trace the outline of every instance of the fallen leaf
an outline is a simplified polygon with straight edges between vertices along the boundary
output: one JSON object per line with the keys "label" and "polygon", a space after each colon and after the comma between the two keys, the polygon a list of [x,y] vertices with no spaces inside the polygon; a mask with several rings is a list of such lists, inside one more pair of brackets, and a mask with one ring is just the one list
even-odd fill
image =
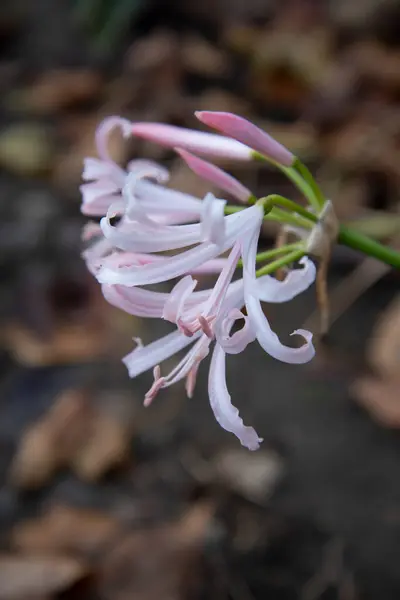
{"label": "fallen leaf", "polygon": [[15,323],[10,324],[3,330],[3,341],[10,352],[20,364],[27,366],[45,366],[63,363],[73,363],[91,360],[105,355],[109,347],[109,336],[111,324],[99,314],[92,314],[78,324],[66,323],[56,325],[50,337],[44,339],[37,336],[35,332]]}
{"label": "fallen leaf", "polygon": [[162,598],[176,599],[185,597],[185,588],[190,586],[192,580],[194,568],[199,557],[201,548],[208,534],[215,508],[212,503],[202,502],[189,509],[178,522],[129,534],[105,559],[103,567],[100,572],[99,587],[105,600],[158,600]]}
{"label": "fallen leaf", "polygon": [[220,478],[232,489],[247,498],[258,503],[263,503],[270,496],[282,474],[283,470],[283,463],[281,458],[273,451],[259,451],[256,453],[250,453],[246,450],[236,449],[226,449],[215,457],[215,465]]}
{"label": "fallen leaf", "polygon": [[357,380],[352,387],[352,391],[357,399],[371,415],[376,420],[386,427],[395,428],[400,428],[400,378],[384,379],[380,379],[366,376]]}
{"label": "fallen leaf", "polygon": [[376,369],[381,376],[386,379],[396,378],[400,370],[400,296],[397,296],[385,310],[378,322],[370,338],[367,351],[368,359],[372,367]]}
{"label": "fallen leaf", "polygon": [[120,529],[118,521],[114,518],[95,510],[82,509],[60,505],[53,505],[43,517],[19,523],[13,528],[11,535],[11,543],[17,550],[34,555],[39,554],[68,553],[90,555],[105,548],[107,544],[114,539]]}
{"label": "fallen leaf", "polygon": [[166,63],[173,61],[176,63],[179,55],[180,47],[175,35],[171,31],[163,30],[159,30],[150,35],[135,41],[128,52],[126,59],[127,67],[136,74],[146,72],[165,67]]}
{"label": "fallen leaf", "polygon": [[42,596],[48,596],[65,590],[88,574],[84,564],[71,558],[63,557],[46,557],[19,555],[0,555],[0,600],[28,600]]}
{"label": "fallen leaf", "polygon": [[84,446],[78,447],[70,462],[71,467],[80,478],[86,481],[95,481],[112,468],[125,462],[129,456],[130,442],[130,433],[128,428],[121,422],[102,412],[98,412],[91,424],[90,430],[85,440]]}
{"label": "fallen leaf", "polygon": [[78,70],[51,70],[44,73],[25,90],[17,90],[13,96],[13,104],[30,111],[41,113],[51,113],[71,106],[78,103],[89,100],[101,93],[102,79],[98,72],[87,69],[80,69]]}
{"label": "fallen leaf", "polygon": [[22,438],[10,469],[10,479],[13,485],[19,488],[37,488],[45,483],[61,468],[70,467],[83,479],[89,481],[96,480],[113,467],[122,463],[128,456],[130,445],[129,425],[94,407],[88,394],[82,390],[70,390],[61,394],[51,409],[41,420],[29,427]]}
{"label": "fallen leaf", "polygon": [[87,394],[80,390],[69,390],[62,394],[47,414],[39,421],[30,426],[22,437],[20,444],[10,469],[10,479],[12,484],[20,488],[36,488],[46,483],[59,468],[66,465],[72,452],[76,452],[76,447],[83,444],[89,430],[89,420],[93,417]]}
{"label": "fallen leaf", "polygon": [[219,49],[200,36],[190,35],[183,40],[181,47],[183,64],[185,69],[190,72],[205,77],[216,77],[214,78],[226,77],[231,65],[228,55],[224,51]]}

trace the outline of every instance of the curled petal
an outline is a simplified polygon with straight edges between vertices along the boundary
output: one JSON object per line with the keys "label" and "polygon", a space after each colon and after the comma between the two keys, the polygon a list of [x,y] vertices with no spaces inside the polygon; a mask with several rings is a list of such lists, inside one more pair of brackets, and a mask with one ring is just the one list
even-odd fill
{"label": "curled petal", "polygon": [[132,172],[127,176],[122,192],[124,198],[126,202],[126,207],[125,216],[132,220],[144,225],[153,225],[157,226],[156,222],[148,216],[148,210],[146,210],[145,204],[141,202],[136,194],[136,189],[138,181],[145,178],[153,178],[160,181],[164,175],[163,170],[159,170],[157,166],[150,169],[143,169],[142,171]]}
{"label": "curled petal", "polygon": [[259,438],[255,430],[251,427],[245,425],[239,415],[238,409],[232,405],[230,396],[226,384],[225,361],[225,353],[219,344],[216,344],[211,361],[209,376],[209,395],[211,407],[217,421],[223,429],[234,434],[240,440],[241,444],[251,450],[257,450],[260,444],[263,440]]}
{"label": "curled petal", "polygon": [[197,281],[193,279],[189,274],[180,280],[174,287],[165,303],[163,311],[163,318],[171,322],[176,323],[181,318],[185,304],[191,295],[197,285]]}
{"label": "curled petal", "polygon": [[82,174],[82,180],[89,181],[100,179],[113,179],[116,183],[124,181],[121,178],[121,173],[122,169],[113,163],[96,158],[88,157],[84,159],[84,168]]}
{"label": "curled petal", "polygon": [[96,130],[96,144],[99,156],[103,160],[115,164],[109,154],[107,146],[108,141],[108,137],[111,131],[117,127],[121,129],[123,137],[128,138],[131,134],[131,123],[127,120],[117,116],[111,116],[103,120]]}
{"label": "curled petal", "polygon": [[172,148],[179,147],[195,153],[212,157],[220,157],[247,161],[252,159],[252,152],[247,146],[237,141],[223,136],[157,123],[134,123],[131,130],[134,135],[141,138],[147,139],[165,147]]}
{"label": "curled petal", "polygon": [[[242,352],[246,348],[248,344],[252,342],[256,339],[256,335],[251,325],[249,317],[245,315],[238,309],[232,309],[226,318],[218,321],[217,322],[214,329],[216,340],[226,353],[233,354],[237,354]],[[231,329],[235,321],[243,318],[244,322],[244,326],[238,331],[231,335],[230,334]]]}
{"label": "curled petal", "polygon": [[299,261],[304,268],[291,270],[283,281],[278,280],[270,275],[266,275],[261,277],[256,280],[256,287],[254,294],[262,301],[272,303],[281,303],[291,300],[299,294],[305,291],[315,281],[316,273],[316,268],[313,262],[308,257],[304,257]]}
{"label": "curled petal", "polygon": [[192,171],[204,179],[212,183],[242,202],[247,203],[252,195],[250,191],[235,178],[218,167],[202,159],[201,159],[187,151],[177,148],[176,150],[185,161]]}
{"label": "curled petal", "polygon": [[278,164],[289,167],[293,164],[295,158],[291,152],[265,132],[246,119],[231,113],[225,112],[200,111],[195,113],[197,118],[205,124],[227,135],[252,148]]}
{"label": "curled petal", "polygon": [[253,329],[256,333],[257,339],[265,351],[273,357],[284,362],[296,364],[302,364],[312,359],[315,353],[313,345],[311,341],[312,337],[311,333],[304,336],[302,331],[298,330],[307,342],[299,348],[293,348],[283,345],[276,334],[271,329],[267,319],[263,312],[259,297],[254,295],[254,290],[256,286],[255,259],[257,250],[257,246],[259,231],[252,233],[244,242],[243,248],[244,278],[244,295],[247,312]]}
{"label": "curled petal", "polygon": [[116,183],[111,180],[101,179],[97,181],[84,184],[80,186],[82,197],[81,212],[88,216],[98,216],[103,215],[117,198],[116,194],[120,192],[120,189]]}
{"label": "curled petal", "polygon": [[175,331],[149,344],[142,347],[138,346],[130,353],[122,359],[128,370],[130,378],[133,378],[154,367],[160,363],[186,347],[199,337],[200,333],[189,339],[179,331]]}
{"label": "curled petal", "polygon": [[153,161],[145,159],[134,159],[128,163],[127,168],[128,173],[138,174],[142,174],[144,172],[151,173],[151,175],[146,175],[146,177],[155,177],[156,181],[163,183],[168,182],[169,178],[169,171],[164,167]]}
{"label": "curled petal", "polygon": [[203,208],[201,218],[202,222],[201,223],[202,240],[204,241],[208,240],[220,246],[223,243],[225,235],[225,221],[224,210],[226,201],[215,198],[214,194],[208,193],[204,199],[203,204]]}

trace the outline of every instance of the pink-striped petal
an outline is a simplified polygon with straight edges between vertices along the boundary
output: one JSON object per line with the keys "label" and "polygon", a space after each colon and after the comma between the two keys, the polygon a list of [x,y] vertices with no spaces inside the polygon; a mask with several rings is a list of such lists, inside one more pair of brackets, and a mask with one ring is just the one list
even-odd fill
{"label": "pink-striped petal", "polygon": [[194,114],[201,122],[233,138],[255,150],[276,163],[289,167],[293,164],[295,157],[291,152],[265,132],[246,119],[231,113],[225,112],[199,111]]}

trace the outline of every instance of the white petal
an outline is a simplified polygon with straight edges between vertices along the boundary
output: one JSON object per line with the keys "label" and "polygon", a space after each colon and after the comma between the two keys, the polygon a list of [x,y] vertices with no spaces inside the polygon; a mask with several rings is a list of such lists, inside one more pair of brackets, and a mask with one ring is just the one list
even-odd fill
{"label": "white petal", "polygon": [[128,120],[115,116],[111,116],[103,120],[97,128],[95,138],[96,136],[96,143],[98,154],[102,160],[115,164],[109,154],[107,145],[108,143],[108,138],[111,131],[116,128],[120,128],[124,139],[132,135],[131,124]]}
{"label": "white petal", "polygon": [[242,444],[250,450],[257,450],[260,444],[263,440],[259,438],[255,430],[251,427],[244,425],[237,408],[232,405],[230,396],[226,384],[225,361],[225,353],[219,344],[216,344],[211,361],[209,376],[209,392],[210,404],[216,419],[223,429],[236,435]]}
{"label": "white petal", "polygon": [[220,245],[223,243],[225,235],[225,223],[224,210],[226,202],[227,201],[218,199],[211,193],[206,195],[203,201],[203,207],[201,217],[201,222],[202,224],[201,229],[202,241],[210,241],[216,244]]}
{"label": "white petal", "polygon": [[[247,346],[250,343],[256,339],[256,335],[251,325],[250,318],[237,309],[232,309],[226,317],[217,321],[214,328],[216,339],[217,341],[224,351],[230,354],[237,354],[242,352]],[[231,336],[230,332],[234,322],[239,319],[244,319],[244,324],[242,328]]]}
{"label": "white petal", "polygon": [[86,181],[101,179],[113,179],[117,184],[121,179],[121,172],[123,175],[123,170],[113,163],[96,158],[90,157],[84,158],[84,168],[82,174],[82,179]]}
{"label": "white petal", "polygon": [[219,276],[213,289],[211,294],[204,307],[202,313],[203,316],[216,316],[225,297],[233,276],[241,253],[241,246],[240,242],[235,242],[226,263]]}
{"label": "white petal", "polygon": [[193,292],[198,282],[189,275],[187,275],[180,280],[174,287],[168,297],[165,304],[162,316],[165,319],[171,322],[176,323],[181,316],[186,302]]}
{"label": "white petal", "polygon": [[[97,278],[100,283],[119,284],[130,286],[151,284],[169,280],[191,272],[197,267],[210,260],[232,247],[234,242],[239,235],[245,235],[249,228],[254,228],[255,218],[258,223],[259,207],[255,206],[226,217],[227,222],[225,241],[221,248],[211,243],[203,243],[189,250],[159,262],[138,267],[125,268],[117,270],[105,267],[98,273]],[[153,243],[159,244],[156,238]]]}
{"label": "white petal", "polygon": [[303,336],[306,341],[304,345],[299,348],[293,348],[283,345],[276,334],[271,329],[267,319],[263,313],[259,298],[254,295],[254,290],[256,286],[255,261],[259,231],[254,231],[251,236],[245,239],[243,251],[244,274],[244,290],[245,302],[248,315],[253,328],[257,335],[257,339],[265,351],[273,357],[284,362],[296,364],[301,364],[307,362],[313,358],[315,351],[311,341],[312,335],[308,333],[305,336],[301,329],[299,334]]}
{"label": "white petal", "polygon": [[127,170],[129,173],[138,174],[148,171],[156,174],[156,180],[159,182],[166,183],[169,179],[169,171],[164,167],[153,161],[145,159],[136,159],[129,162],[127,166]]}
{"label": "white petal", "polygon": [[112,205],[107,213],[106,217],[101,220],[100,225],[104,236],[116,247],[123,250],[138,253],[147,253],[162,252],[170,250],[184,248],[192,245],[200,241],[200,224],[194,224],[174,226],[164,226],[158,223],[148,224],[138,224],[138,222],[125,220],[114,227],[111,223],[111,219],[114,214]]}
{"label": "white petal", "polygon": [[132,315],[149,318],[162,318],[163,306],[169,294],[149,291],[138,288],[127,288],[123,286],[111,286],[103,284],[102,291],[105,298],[110,304]]}
{"label": "white petal", "polygon": [[194,335],[192,338],[188,338],[179,331],[175,331],[145,346],[139,346],[122,359],[127,368],[131,378],[135,377],[144,372],[152,368],[189,345],[201,334]]}
{"label": "white petal", "polygon": [[299,294],[305,291],[308,287],[314,283],[316,275],[316,268],[313,262],[308,257],[304,257],[299,261],[304,268],[291,270],[283,281],[280,281],[270,275],[266,275],[257,279],[254,293],[261,301],[273,303],[281,303],[291,300]]}
{"label": "white petal", "polygon": [[203,204],[203,201],[191,195],[161,186],[153,182],[146,180],[139,180],[137,184],[135,192],[138,197],[144,202],[149,210],[161,212],[191,212],[195,215],[200,216]]}

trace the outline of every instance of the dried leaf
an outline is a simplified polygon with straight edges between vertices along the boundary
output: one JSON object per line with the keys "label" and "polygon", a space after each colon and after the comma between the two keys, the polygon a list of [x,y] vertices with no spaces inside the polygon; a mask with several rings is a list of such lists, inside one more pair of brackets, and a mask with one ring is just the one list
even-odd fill
{"label": "dried leaf", "polygon": [[225,52],[219,49],[203,38],[194,35],[184,38],[182,45],[182,58],[184,67],[190,72],[201,76],[218,78],[226,76],[229,71],[231,64],[229,59]]}
{"label": "dried leaf", "polygon": [[259,451],[256,453],[250,453],[245,450],[237,449],[227,449],[216,456],[215,463],[219,476],[228,486],[245,497],[258,503],[263,503],[270,496],[283,472],[283,464],[281,459],[275,452],[269,451]]}
{"label": "dried leaf", "polygon": [[17,524],[13,529],[11,536],[11,544],[19,550],[31,554],[48,554],[68,552],[89,555],[104,548],[119,532],[119,525],[116,519],[98,511],[81,509],[60,505],[54,505],[42,518],[30,520]]}
{"label": "dried leaf", "polygon": [[20,488],[37,488],[47,482],[56,471],[69,466],[84,480],[92,481],[96,480],[113,467],[120,464],[128,457],[130,442],[130,435],[127,424],[108,415],[93,406],[86,392],[79,390],[63,392],[48,413],[38,422],[32,425],[23,436],[10,470],[11,483]]}
{"label": "dried leaf", "polygon": [[19,363],[26,366],[45,366],[63,363],[73,363],[91,360],[105,355],[109,345],[109,333],[107,325],[102,319],[97,318],[88,316],[88,320],[78,324],[61,324],[56,327],[49,339],[39,338],[34,332],[16,324],[12,324],[5,328],[3,335],[5,343],[8,349]]}
{"label": "dried leaf", "polygon": [[78,390],[70,390],[63,393],[50,410],[40,421],[31,425],[22,437],[20,444],[11,466],[10,477],[12,484],[20,488],[36,488],[46,483],[59,468],[66,465],[71,453],[76,451],[76,446],[82,445],[88,433],[89,424],[88,419],[92,416],[86,393]]}
{"label": "dried leaf", "polygon": [[21,108],[40,113],[47,113],[57,111],[83,101],[89,100],[93,98],[101,92],[102,80],[99,74],[92,70],[84,69],[79,70],[56,70],[46,72],[26,90],[19,91],[15,92],[12,99],[14,108],[15,104]]}
{"label": "dried leaf", "polygon": [[99,412],[96,416],[91,425],[89,433],[85,440],[84,445],[77,449],[70,462],[72,468],[79,477],[86,481],[95,481],[112,468],[122,464],[128,459],[130,447],[130,433],[125,424],[105,414]]}
{"label": "dried leaf", "polygon": [[215,508],[212,504],[204,502],[194,506],[176,523],[133,533],[120,543],[110,555],[106,557],[100,577],[100,589],[105,600],[158,600],[162,598],[180,598],[184,596],[184,587],[190,584],[194,565],[199,557],[199,551],[208,532]]}
{"label": "dried leaf", "polygon": [[400,296],[397,296],[395,299],[384,312],[374,330],[369,342],[368,353],[368,358],[370,363],[379,373],[384,378],[392,379],[397,377],[400,370]]}
{"label": "dried leaf", "polygon": [[372,377],[365,377],[358,380],[352,385],[352,391],[363,406],[367,409],[371,416],[383,425],[392,428],[400,428],[400,378],[398,377],[390,379],[380,379]]}
{"label": "dried leaf", "polygon": [[65,590],[88,574],[85,565],[71,558],[61,557],[39,557],[20,555],[1,555],[0,560],[0,600],[19,600],[23,598],[27,600],[37,597],[51,595]]}

